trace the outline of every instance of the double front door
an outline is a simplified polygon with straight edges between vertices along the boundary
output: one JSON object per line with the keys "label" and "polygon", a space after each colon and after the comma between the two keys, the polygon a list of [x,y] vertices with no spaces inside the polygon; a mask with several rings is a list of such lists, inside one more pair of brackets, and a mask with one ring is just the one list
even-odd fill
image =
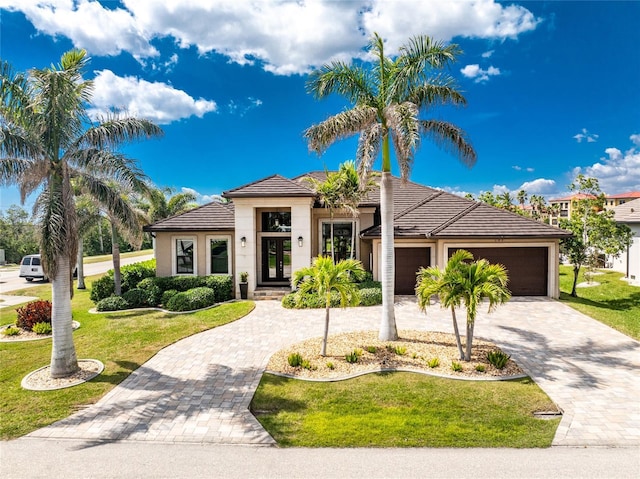
{"label": "double front door", "polygon": [[291,237],[262,237],[262,282],[267,283],[276,283],[274,282],[289,283],[291,276]]}

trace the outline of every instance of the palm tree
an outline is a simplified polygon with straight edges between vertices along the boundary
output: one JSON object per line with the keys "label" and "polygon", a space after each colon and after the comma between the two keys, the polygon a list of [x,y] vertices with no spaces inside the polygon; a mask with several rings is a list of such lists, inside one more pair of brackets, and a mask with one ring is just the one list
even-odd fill
{"label": "palm tree", "polygon": [[185,192],[174,194],[174,189],[167,187],[163,188],[149,187],[148,202],[141,207],[146,210],[150,222],[156,222],[184,212],[197,206],[196,201],[196,195],[191,192]]}
{"label": "palm tree", "polygon": [[0,68],[0,115],[0,184],[18,184],[23,202],[28,195],[40,189],[34,208],[40,232],[40,246],[44,270],[52,280],[52,323],[53,335],[50,373],[53,378],[69,376],[79,369],[72,334],[71,299],[73,293],[72,282],[72,268],[76,258],[78,241],[77,218],[71,178],[82,184],[82,189],[102,202],[109,201],[112,197],[102,178],[111,177],[121,184],[131,184],[138,181],[141,174],[132,160],[113,152],[116,147],[129,141],[161,135],[162,130],[151,122],[131,117],[113,116],[92,124],[86,113],[87,104],[91,98],[93,83],[81,78],[89,59],[84,50],[72,50],[62,55],[59,65],[43,69],[33,69],[27,74],[15,73],[6,61]]}
{"label": "palm tree", "polygon": [[469,264],[461,263],[457,280],[456,293],[460,295],[460,299],[466,310],[466,340],[465,361],[470,361],[475,321],[478,308],[486,298],[489,302],[488,313],[492,312],[498,305],[506,302],[512,297],[507,287],[508,275],[503,265],[490,263],[485,259],[481,259]]}
{"label": "palm tree", "polygon": [[75,202],[78,221],[78,235],[77,270],[77,289],[86,289],[84,274],[84,242],[83,237],[90,229],[95,224],[101,221],[100,213],[92,198],[82,194],[77,188],[74,193],[76,196]]}
{"label": "palm tree", "polygon": [[325,326],[322,346],[320,355],[326,356],[326,349],[330,317],[331,299],[331,292],[336,291],[340,294],[340,306],[356,306],[360,301],[359,290],[353,282],[364,279],[365,272],[360,261],[351,259],[345,259],[336,263],[330,258],[326,256],[319,256],[314,259],[312,266],[295,271],[292,280],[292,288],[298,288],[296,293],[298,302],[302,301],[303,295],[312,292],[316,293],[325,300]]}
{"label": "palm tree", "polygon": [[331,259],[335,262],[334,227],[334,210],[340,207],[340,191],[341,185],[340,172],[326,172],[325,180],[321,181],[312,177],[307,177],[304,179],[318,196],[320,203],[329,210],[330,220],[330,233]]}
{"label": "palm tree", "polygon": [[473,255],[469,252],[465,250],[457,250],[450,258],[444,270],[435,267],[421,268],[417,276],[417,280],[416,293],[419,307],[423,312],[430,305],[430,298],[436,294],[439,298],[441,307],[451,309],[454,332],[461,361],[465,358],[459,332],[455,309],[461,305],[462,299],[460,290],[459,273],[464,262],[473,261]]}
{"label": "palm tree", "polygon": [[513,211],[513,202],[514,198],[509,191],[504,192],[504,193],[497,195],[496,199],[497,201],[497,206],[508,211]]}
{"label": "palm tree", "polygon": [[394,269],[393,200],[390,145],[392,140],[403,181],[408,179],[413,161],[422,136],[427,136],[454,153],[469,166],[475,163],[476,154],[462,130],[453,124],[440,120],[419,118],[420,113],[428,111],[431,106],[443,104],[464,105],[467,101],[457,89],[452,78],[442,73],[431,75],[452,64],[460,53],[458,45],[445,45],[426,36],[416,36],[400,49],[400,53],[395,59],[385,56],[383,39],[375,33],[369,48],[376,60],[371,69],[336,61],[310,74],[307,90],[320,100],[334,93],[341,95],[354,104],[352,108],[337,114],[307,129],[305,133],[310,148],[320,154],[337,140],[359,134],[359,141],[356,157],[361,178],[367,178],[379,151],[382,155],[381,202],[381,219],[383,304],[380,331],[380,340],[397,340],[397,334],[394,310]]}

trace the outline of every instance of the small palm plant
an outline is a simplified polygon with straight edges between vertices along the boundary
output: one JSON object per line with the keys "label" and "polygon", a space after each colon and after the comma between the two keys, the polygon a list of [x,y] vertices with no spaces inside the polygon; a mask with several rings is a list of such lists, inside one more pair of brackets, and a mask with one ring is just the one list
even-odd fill
{"label": "small palm plant", "polygon": [[312,265],[296,271],[292,279],[292,288],[297,288],[296,295],[298,304],[302,302],[303,294],[314,292],[325,299],[325,326],[321,352],[321,356],[326,356],[326,349],[330,317],[331,299],[331,294],[334,290],[339,293],[341,307],[358,305],[360,301],[359,290],[354,282],[364,279],[365,272],[360,261],[351,259],[345,259],[334,263],[330,257],[318,256],[314,260]]}
{"label": "small palm plant", "polygon": [[[468,251],[458,250],[451,258],[444,271],[436,272],[434,268],[423,269],[418,274],[419,278],[416,290],[419,306],[423,309],[428,306],[430,297],[434,294],[439,294],[442,307],[451,307],[461,359],[470,362],[475,322],[478,307],[485,298],[489,303],[488,312],[492,312],[499,304],[503,304],[510,299],[511,295],[507,287],[508,277],[506,270],[503,265],[490,263],[485,259],[469,262],[473,257]],[[463,356],[455,315],[455,307],[464,305],[466,310],[466,347]]]}

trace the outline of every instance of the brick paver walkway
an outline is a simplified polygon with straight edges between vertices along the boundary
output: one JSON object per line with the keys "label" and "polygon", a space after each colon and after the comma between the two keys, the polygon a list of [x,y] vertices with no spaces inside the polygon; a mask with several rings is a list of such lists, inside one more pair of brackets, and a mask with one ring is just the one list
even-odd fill
{"label": "brick paver walkway", "polygon": [[[273,440],[248,411],[249,404],[270,356],[285,345],[322,334],[324,311],[295,311],[283,309],[276,301],[261,301],[250,315],[238,321],[185,339],[162,350],[96,404],[48,427],[33,432],[29,436],[84,439],[90,441],[116,440],[248,444],[274,444]],[[516,298],[490,315],[480,313],[476,325],[476,336],[494,341],[516,361],[565,412],[554,441],[554,445],[579,445],[640,446],[640,343],[629,338],[555,301],[535,298]],[[449,313],[433,305],[426,316],[418,311],[414,300],[401,298],[395,307],[398,329],[423,329],[451,332]],[[329,333],[379,328],[380,307],[333,309]]]}

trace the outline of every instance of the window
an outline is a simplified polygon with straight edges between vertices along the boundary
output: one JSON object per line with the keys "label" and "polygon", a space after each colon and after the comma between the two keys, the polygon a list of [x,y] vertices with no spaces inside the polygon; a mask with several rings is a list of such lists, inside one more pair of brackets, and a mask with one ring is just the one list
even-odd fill
{"label": "window", "polygon": [[[351,258],[352,239],[354,222],[333,222],[333,235],[334,257],[336,262],[345,259]],[[322,242],[321,247],[322,255],[331,256],[331,248],[332,244],[331,239],[331,222],[322,222]],[[355,251],[353,257],[356,258]]]}
{"label": "window", "polygon": [[231,257],[230,252],[231,236],[208,236],[207,239],[208,246],[207,257],[207,274],[231,274]]}
{"label": "window", "polygon": [[291,212],[262,212],[262,232],[291,232]]}
{"label": "window", "polygon": [[196,256],[195,253],[195,240],[192,238],[176,238],[173,243],[174,261],[174,274],[178,275],[183,274],[192,275],[196,274],[195,261]]}

